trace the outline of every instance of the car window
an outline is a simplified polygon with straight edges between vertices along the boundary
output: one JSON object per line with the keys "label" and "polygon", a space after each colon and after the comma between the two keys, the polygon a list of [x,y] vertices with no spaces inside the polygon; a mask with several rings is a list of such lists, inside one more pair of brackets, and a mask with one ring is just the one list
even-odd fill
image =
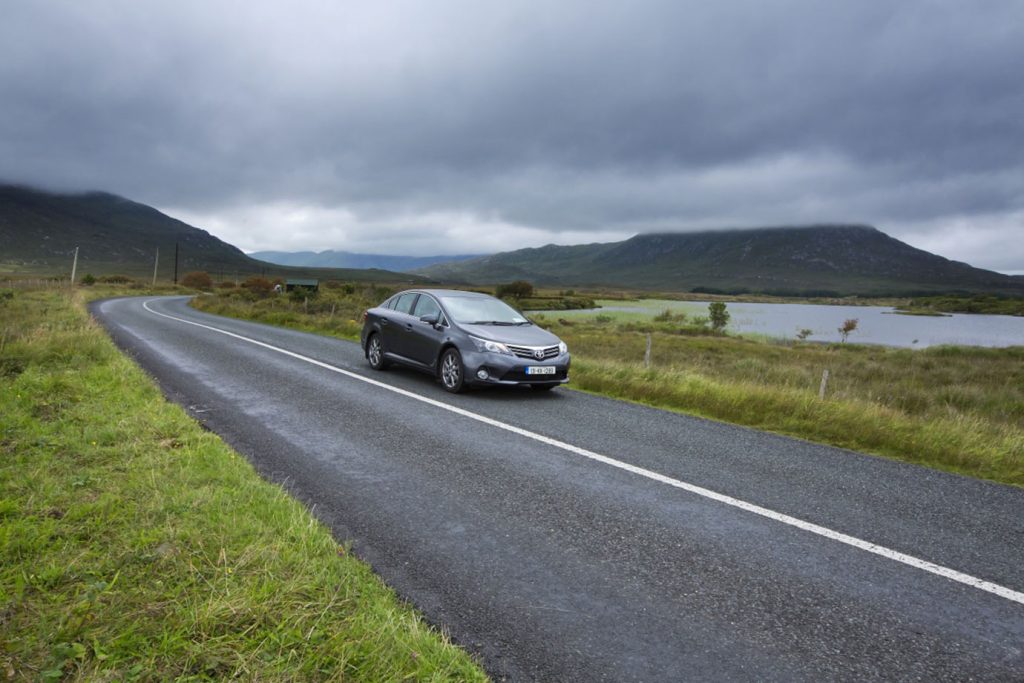
{"label": "car window", "polygon": [[529,324],[528,320],[511,307],[499,300],[491,297],[472,297],[446,296],[441,298],[451,316],[457,323],[470,324],[495,324],[516,325]]}
{"label": "car window", "polygon": [[417,317],[421,317],[427,315],[432,315],[440,312],[440,306],[432,297],[422,294],[416,304],[413,315]]}
{"label": "car window", "polygon": [[405,293],[399,296],[394,307],[397,312],[406,313],[410,313],[418,293],[412,292],[408,293]]}
{"label": "car window", "polygon": [[382,308],[393,309],[398,298],[397,296],[394,296],[384,302],[381,306]]}

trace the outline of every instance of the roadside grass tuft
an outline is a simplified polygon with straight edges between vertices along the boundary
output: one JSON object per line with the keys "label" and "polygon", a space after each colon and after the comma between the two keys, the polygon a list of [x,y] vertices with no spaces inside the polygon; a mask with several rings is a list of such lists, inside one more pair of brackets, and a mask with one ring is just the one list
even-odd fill
{"label": "roadside grass tuft", "polygon": [[80,296],[57,291],[20,292],[0,303],[0,578],[0,677],[16,680],[345,680],[486,680],[485,675],[466,654],[424,622],[284,490],[261,479],[248,462],[162,397],[151,381],[119,352],[87,315]]}

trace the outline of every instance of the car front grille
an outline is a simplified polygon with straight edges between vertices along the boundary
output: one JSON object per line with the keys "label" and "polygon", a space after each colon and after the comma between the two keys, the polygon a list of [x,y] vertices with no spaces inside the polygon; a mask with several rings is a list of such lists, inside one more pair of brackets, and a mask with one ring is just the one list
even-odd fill
{"label": "car front grille", "polygon": [[[559,346],[543,347],[536,347],[518,346],[506,344],[508,348],[515,356],[527,359],[536,360],[543,360],[557,357],[559,354]],[[538,358],[535,351],[540,351],[542,355]]]}

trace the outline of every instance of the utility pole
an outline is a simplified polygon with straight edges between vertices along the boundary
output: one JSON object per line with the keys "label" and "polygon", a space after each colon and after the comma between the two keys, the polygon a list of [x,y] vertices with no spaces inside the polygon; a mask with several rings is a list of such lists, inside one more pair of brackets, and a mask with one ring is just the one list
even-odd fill
{"label": "utility pole", "polygon": [[178,262],[179,248],[179,244],[176,240],[175,247],[174,272],[174,284],[177,285],[178,281]]}
{"label": "utility pole", "polygon": [[71,274],[71,285],[73,286],[75,282],[77,266],[78,255],[79,251],[79,247],[76,246],[74,254],[72,271]]}
{"label": "utility pole", "polygon": [[156,253],[154,262],[154,266],[152,286],[155,287],[156,285],[157,276],[159,259],[159,247],[156,247]]}

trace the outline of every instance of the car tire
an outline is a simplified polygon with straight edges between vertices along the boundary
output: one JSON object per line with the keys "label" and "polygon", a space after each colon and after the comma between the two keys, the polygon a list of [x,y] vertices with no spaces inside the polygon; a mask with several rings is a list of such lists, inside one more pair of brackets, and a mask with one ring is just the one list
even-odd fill
{"label": "car tire", "polygon": [[530,386],[532,390],[541,392],[545,392],[550,391],[559,385],[553,384],[531,384]]}
{"label": "car tire", "polygon": [[383,370],[388,367],[388,363],[385,359],[381,337],[379,333],[373,333],[367,341],[367,358],[371,367],[375,370]]}
{"label": "car tire", "polygon": [[442,384],[446,391],[453,393],[459,393],[463,391],[465,387],[465,371],[461,355],[457,349],[453,348],[449,348],[442,355],[439,367],[439,375]]}

